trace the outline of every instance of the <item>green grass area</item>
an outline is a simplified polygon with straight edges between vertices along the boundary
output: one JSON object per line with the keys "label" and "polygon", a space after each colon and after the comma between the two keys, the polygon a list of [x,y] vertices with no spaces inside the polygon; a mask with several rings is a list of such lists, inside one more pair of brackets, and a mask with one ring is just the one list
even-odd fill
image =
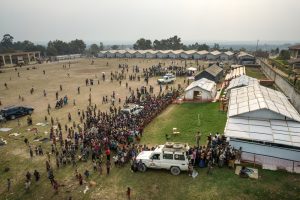
{"label": "green grass area", "polygon": [[260,80],[261,79],[266,79],[266,77],[263,73],[259,68],[256,68],[246,67],[246,75],[250,76],[251,77],[256,78]]}
{"label": "green grass area", "polygon": [[278,59],[278,58],[276,59],[269,59],[271,64],[275,66],[283,72],[288,75],[292,73],[292,68],[288,63],[286,60]]}
{"label": "green grass area", "polygon": [[205,103],[201,104],[197,103],[184,103],[180,105],[172,105],[167,108],[164,112],[151,122],[149,126],[145,128],[144,135],[142,139],[142,143],[157,144],[161,144],[166,142],[166,134],[172,135],[173,128],[177,128],[180,133],[179,135],[170,137],[172,141],[181,142],[186,142],[193,145],[195,144],[195,135],[197,131],[201,131],[202,135],[202,142],[204,143],[206,140],[206,136],[210,133],[217,133],[215,132],[223,133],[226,121],[226,113],[218,110],[219,106],[219,103]]}

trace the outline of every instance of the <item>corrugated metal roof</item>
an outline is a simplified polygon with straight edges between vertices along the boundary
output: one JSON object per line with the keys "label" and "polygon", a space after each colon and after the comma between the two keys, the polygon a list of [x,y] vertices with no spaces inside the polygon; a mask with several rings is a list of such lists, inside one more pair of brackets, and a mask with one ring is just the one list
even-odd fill
{"label": "corrugated metal roof", "polygon": [[238,58],[246,56],[254,58],[254,56],[245,52],[240,52],[237,56]]}
{"label": "corrugated metal roof", "polygon": [[204,70],[214,76],[216,76],[224,70],[217,65],[215,64],[206,69]]}
{"label": "corrugated metal roof", "polygon": [[[293,120],[300,122],[300,116],[296,109],[292,105],[284,94],[278,91],[258,85],[254,84],[254,85],[237,88],[231,90],[230,95],[230,100],[228,110],[228,116],[230,117],[234,116],[238,116],[245,113],[253,112],[259,110],[267,110],[271,112],[276,113],[288,119]],[[265,116],[257,116],[262,117],[266,118],[270,115]]]}
{"label": "corrugated metal roof", "polygon": [[231,117],[233,118],[228,118],[224,132],[225,136],[235,138],[250,140],[256,141],[260,141],[274,143],[286,145],[300,147],[300,124],[299,122],[284,120],[274,120],[252,119],[236,117]]}
{"label": "corrugated metal roof", "polygon": [[214,86],[215,88],[216,83],[212,81],[205,78],[201,78],[200,80],[194,81],[184,90],[187,91],[196,87],[198,87],[209,92],[213,91]]}

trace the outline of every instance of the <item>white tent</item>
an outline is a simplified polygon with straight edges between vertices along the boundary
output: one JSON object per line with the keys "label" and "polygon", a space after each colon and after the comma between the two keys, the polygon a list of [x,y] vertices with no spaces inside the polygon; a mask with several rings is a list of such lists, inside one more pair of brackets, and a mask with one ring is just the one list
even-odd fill
{"label": "white tent", "polygon": [[273,167],[283,167],[290,171],[292,162],[287,162],[287,160],[300,161],[300,115],[288,100],[286,96],[280,92],[255,84],[254,85],[237,88],[231,90],[228,109],[228,117],[224,132],[225,136],[230,137],[230,145],[236,148],[242,148],[242,151],[247,153],[242,153],[242,158],[253,162],[252,156],[258,154],[256,161],[265,166],[271,165]]}
{"label": "white tent", "polygon": [[197,68],[193,67],[190,67],[186,69],[189,71],[197,71]]}
{"label": "white tent", "polygon": [[188,100],[198,99],[202,101],[212,101],[214,98],[216,94],[216,83],[212,81],[205,78],[202,78],[202,79],[195,81],[192,82],[185,90],[185,99]]}

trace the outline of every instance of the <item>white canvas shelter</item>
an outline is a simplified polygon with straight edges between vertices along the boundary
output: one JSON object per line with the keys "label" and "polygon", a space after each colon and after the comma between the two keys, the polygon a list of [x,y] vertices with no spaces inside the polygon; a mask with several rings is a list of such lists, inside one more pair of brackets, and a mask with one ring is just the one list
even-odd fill
{"label": "white canvas shelter", "polygon": [[126,51],[124,50],[118,50],[115,55],[116,55],[116,58],[124,58],[125,56]]}
{"label": "white canvas shelter", "polygon": [[149,50],[145,50],[145,58],[156,58],[156,55],[157,51]]}
{"label": "white canvas shelter", "polygon": [[189,71],[197,71],[197,68],[193,67],[190,67],[186,69]]}
{"label": "white canvas shelter", "polygon": [[230,72],[227,74],[226,75],[225,80],[230,80],[237,77],[244,75],[246,75],[246,73],[245,66],[243,66],[236,68],[232,68]]}
{"label": "white canvas shelter", "polygon": [[98,58],[104,58],[106,56],[106,52],[108,51],[101,51],[97,54]]}
{"label": "white canvas shelter", "polygon": [[242,151],[246,154],[249,161],[249,155],[259,154],[260,164],[265,165],[271,165],[275,167],[284,167],[290,171],[291,169],[291,163],[286,160],[300,161],[300,115],[288,100],[286,96],[280,92],[255,84],[254,85],[237,88],[231,90],[228,110],[228,117],[224,132],[225,136],[230,137],[230,145],[236,148],[242,147]]}
{"label": "white canvas shelter", "polygon": [[257,79],[250,77],[246,75],[241,75],[243,76],[240,76],[231,80],[228,87],[226,88],[227,94],[225,95],[229,95],[231,90],[237,88],[243,87],[246,86],[259,85],[259,81]]}
{"label": "white canvas shelter", "polygon": [[134,53],[134,57],[137,58],[145,58],[145,51],[143,50],[138,50]]}
{"label": "white canvas shelter", "polygon": [[192,59],[194,54],[194,53],[198,52],[195,50],[190,50],[188,51],[184,51],[180,53],[180,57],[184,59]]}
{"label": "white canvas shelter", "polygon": [[188,100],[199,99],[203,101],[212,101],[214,98],[216,94],[216,83],[212,81],[205,78],[202,78],[202,79],[195,81],[192,82],[185,90],[185,99]]}
{"label": "white canvas shelter", "polygon": [[223,52],[229,57],[227,58],[232,59],[234,55],[234,53],[230,51],[225,51],[227,52]]}
{"label": "white canvas shelter", "polygon": [[134,56],[136,52],[136,50],[127,50],[125,54],[125,57],[128,58],[134,58]]}
{"label": "white canvas shelter", "polygon": [[106,52],[106,57],[109,58],[115,58],[116,56],[117,50],[110,50]]}
{"label": "white canvas shelter", "polygon": [[220,52],[216,50],[216,51],[209,52],[206,56],[206,59],[209,60],[217,60],[219,57],[221,53],[222,52]]}
{"label": "white canvas shelter", "polygon": [[221,52],[219,55],[219,59],[222,60],[226,61],[230,59],[230,58],[225,52]]}
{"label": "white canvas shelter", "polygon": [[157,58],[168,58],[168,52],[169,54],[170,50],[160,50],[159,52],[158,50],[156,54]]}

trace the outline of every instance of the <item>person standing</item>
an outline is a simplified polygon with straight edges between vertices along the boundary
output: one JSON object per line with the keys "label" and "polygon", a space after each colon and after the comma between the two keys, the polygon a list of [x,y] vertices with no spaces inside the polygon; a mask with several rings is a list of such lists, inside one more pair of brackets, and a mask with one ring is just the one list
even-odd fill
{"label": "person standing", "polygon": [[198,130],[198,132],[195,137],[196,139],[196,144],[199,149],[201,138],[201,134]]}
{"label": "person standing", "polygon": [[131,198],[131,188],[129,186],[127,189],[127,192],[126,192],[128,200],[132,199]]}
{"label": "person standing", "polygon": [[107,171],[107,175],[109,175],[110,171],[111,163],[108,159],[107,161],[106,164]]}
{"label": "person standing", "polygon": [[11,186],[11,179],[9,177],[7,180],[7,191],[10,192]]}
{"label": "person standing", "polygon": [[40,178],[40,173],[36,170],[34,170],[35,181],[38,182]]}

